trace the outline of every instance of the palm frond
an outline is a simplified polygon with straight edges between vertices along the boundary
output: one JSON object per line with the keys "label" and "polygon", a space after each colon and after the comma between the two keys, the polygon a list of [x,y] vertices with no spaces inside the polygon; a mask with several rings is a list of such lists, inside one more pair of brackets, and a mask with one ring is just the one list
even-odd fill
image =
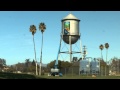
{"label": "palm frond", "polygon": [[37,30],[35,25],[30,25],[30,33],[31,31],[33,36],[36,32],[36,30]]}
{"label": "palm frond", "polygon": [[104,49],[104,46],[102,44],[98,47],[102,50]]}
{"label": "palm frond", "polygon": [[105,43],[105,48],[108,49],[109,48],[109,44],[107,43]]}
{"label": "palm frond", "polygon": [[41,30],[41,32],[44,32],[46,28],[46,27],[45,23],[41,22],[39,25],[39,30]]}

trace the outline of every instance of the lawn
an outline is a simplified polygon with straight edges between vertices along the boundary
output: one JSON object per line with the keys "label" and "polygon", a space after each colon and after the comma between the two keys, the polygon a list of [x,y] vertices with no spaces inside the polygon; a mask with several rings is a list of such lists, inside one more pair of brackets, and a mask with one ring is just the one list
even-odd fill
{"label": "lawn", "polygon": [[[13,73],[9,73],[5,72],[7,73],[3,72],[0,72],[0,79],[38,79],[38,77],[36,77],[35,75],[25,74],[21,74]],[[42,78],[40,76],[39,79],[44,79],[46,79],[42,77]]]}
{"label": "lawn", "polygon": [[52,76],[50,77],[46,76],[42,76],[43,78],[52,79],[120,79],[120,76],[99,76],[95,77],[89,76],[81,76],[75,75],[77,76],[65,76],[61,77],[55,76],[57,77]]}
{"label": "lawn", "polygon": [[0,73],[0,79],[120,79],[120,76],[100,76],[94,77],[90,76],[86,76],[72,75],[74,76],[70,75],[66,75],[62,77],[61,77],[55,76],[57,77],[52,76],[48,77],[47,75],[39,76],[32,75],[28,74],[21,74],[11,73],[7,73],[3,72],[5,73],[1,72]]}

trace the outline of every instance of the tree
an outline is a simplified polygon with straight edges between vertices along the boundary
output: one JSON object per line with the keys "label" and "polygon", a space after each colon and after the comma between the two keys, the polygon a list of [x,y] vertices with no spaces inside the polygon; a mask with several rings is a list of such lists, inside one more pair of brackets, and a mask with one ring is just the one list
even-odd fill
{"label": "tree", "polygon": [[99,46],[99,48],[101,51],[101,58],[103,61],[102,49],[103,51],[104,47],[102,44]]}
{"label": "tree", "polygon": [[[58,68],[60,69],[64,68],[68,68],[72,66],[72,63],[68,62],[69,61],[64,61],[58,60]],[[54,68],[55,64],[55,62],[57,60],[53,60],[55,61],[52,61],[47,65],[49,69],[50,68]]]}
{"label": "tree", "polygon": [[25,66],[28,67],[30,62],[30,61],[31,60],[27,59],[25,61]]}
{"label": "tree", "polygon": [[6,65],[6,60],[1,58],[0,59],[0,70],[2,70]]}
{"label": "tree", "polygon": [[33,66],[37,65],[36,64],[34,59],[33,58],[32,65]]}
{"label": "tree", "polygon": [[37,63],[36,54],[35,43],[34,39],[34,35],[36,32],[36,26],[35,25],[31,25],[30,28],[30,32],[32,32],[33,38],[34,50],[35,57],[36,65],[36,75],[38,75],[37,70]]}
{"label": "tree", "polygon": [[103,59],[101,59],[100,62],[100,68],[101,76],[105,74],[105,70],[106,62],[105,63]]}
{"label": "tree", "polygon": [[7,65],[6,64],[6,60],[1,58],[0,59],[0,64],[3,66]]}
{"label": "tree", "polygon": [[109,45],[108,43],[105,43],[106,53],[106,64],[107,62],[107,58]]}
{"label": "tree", "polygon": [[104,47],[104,46],[101,44],[99,47],[101,51],[101,57],[103,61],[102,49],[103,51]]}
{"label": "tree", "polygon": [[40,60],[40,64],[39,75],[41,75],[41,71],[42,59],[42,54],[43,42],[43,32],[45,31],[46,27],[45,22],[44,24],[43,22],[39,24],[39,29],[42,33],[42,40],[41,51]]}
{"label": "tree", "polygon": [[55,62],[57,60],[53,60],[55,61],[52,61],[49,63],[47,65],[48,68],[54,68]]}
{"label": "tree", "polygon": [[120,59],[116,57],[115,57],[111,59],[110,62],[110,69],[113,74],[114,71],[115,74],[119,74],[120,68]]}
{"label": "tree", "polygon": [[[17,68],[17,72],[18,71],[24,72],[23,71],[25,64],[23,63],[19,63],[19,61],[16,65],[15,63],[15,67]],[[29,60],[28,63],[29,65]]]}
{"label": "tree", "polygon": [[[107,67],[107,57],[109,45],[108,43],[105,43],[106,53],[106,65]],[[106,77],[106,70],[107,72],[106,68],[107,69],[105,66],[105,71],[106,69],[105,74]]]}
{"label": "tree", "polygon": [[12,66],[9,66],[8,72],[12,72],[16,71],[15,65],[10,65]]}

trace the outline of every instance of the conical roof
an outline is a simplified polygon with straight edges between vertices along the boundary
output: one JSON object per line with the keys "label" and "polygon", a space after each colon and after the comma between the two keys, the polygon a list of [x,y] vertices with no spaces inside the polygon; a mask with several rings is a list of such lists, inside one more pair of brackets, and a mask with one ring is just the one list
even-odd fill
{"label": "conical roof", "polygon": [[72,20],[70,19],[75,20],[80,20],[72,14],[67,15],[65,18],[61,19],[63,20]]}

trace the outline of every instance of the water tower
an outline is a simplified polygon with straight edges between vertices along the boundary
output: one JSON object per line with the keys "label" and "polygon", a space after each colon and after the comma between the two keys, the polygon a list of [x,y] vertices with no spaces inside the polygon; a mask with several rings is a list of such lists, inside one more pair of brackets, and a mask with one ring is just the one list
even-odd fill
{"label": "water tower", "polygon": [[[83,46],[80,46],[81,44],[81,40],[79,45],[78,47],[80,48],[80,50],[76,51],[73,51],[72,49],[72,45],[77,43],[78,41],[79,39],[80,41],[80,37],[79,26],[80,20],[74,16],[74,15],[70,13],[70,14],[66,16],[66,17],[61,20],[62,28],[61,32],[60,43],[58,52],[57,59],[57,61],[60,53],[67,54],[71,55],[70,56],[70,62],[72,62],[72,54],[79,53],[83,52],[82,51],[81,49],[82,49],[81,47]],[[64,43],[68,45],[69,46],[69,50],[67,51],[62,51],[61,48],[62,43],[63,44]],[[63,43],[62,42],[63,40]]]}

